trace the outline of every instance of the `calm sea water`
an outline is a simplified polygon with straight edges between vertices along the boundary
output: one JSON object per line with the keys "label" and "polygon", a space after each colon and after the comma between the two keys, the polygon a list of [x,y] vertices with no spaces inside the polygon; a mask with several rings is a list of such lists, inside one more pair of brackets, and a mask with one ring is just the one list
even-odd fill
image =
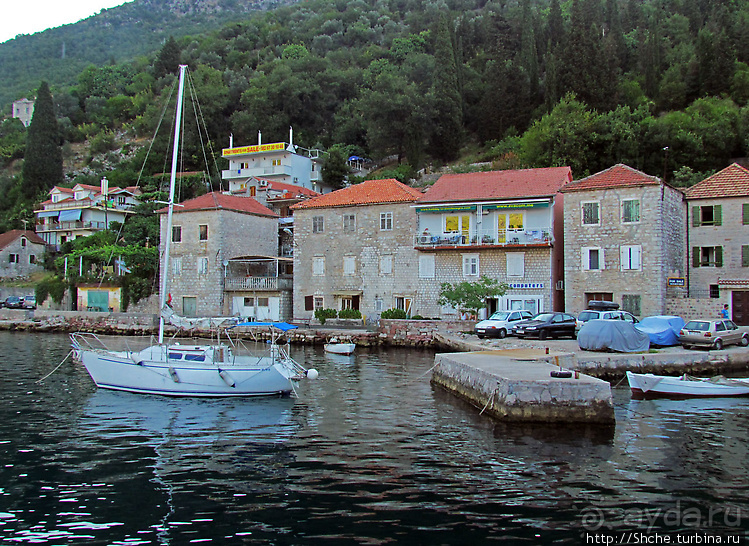
{"label": "calm sea water", "polygon": [[643,544],[668,536],[672,542],[709,536],[749,543],[749,400],[633,401],[624,387],[615,388],[617,425],[611,429],[499,425],[428,382],[433,353],[402,350],[359,350],[354,358],[326,355],[315,347],[294,347],[295,358],[321,371],[318,381],[301,383],[297,399],[181,400],[96,390],[83,368],[68,362],[42,383],[37,383],[69,353],[67,336],[0,332],[0,537],[3,543],[89,544],[193,544],[197,543],[308,544],[316,543],[357,544],[603,543],[609,540]]}

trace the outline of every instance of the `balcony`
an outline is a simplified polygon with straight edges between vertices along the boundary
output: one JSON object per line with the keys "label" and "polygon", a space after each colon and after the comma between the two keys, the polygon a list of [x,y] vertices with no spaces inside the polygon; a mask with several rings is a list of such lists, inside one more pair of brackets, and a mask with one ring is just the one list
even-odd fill
{"label": "balcony", "polygon": [[292,167],[288,165],[268,165],[266,166],[258,166],[241,169],[222,170],[222,179],[226,180],[236,178],[261,177],[276,176],[291,176],[293,171]]}
{"label": "balcony", "polygon": [[[103,209],[104,205],[103,202],[93,202],[89,199],[82,200],[66,200],[56,203],[47,203],[44,208],[44,211],[59,210],[88,209],[93,208]],[[113,203],[106,208],[111,211],[129,211],[136,205],[130,203],[118,204],[120,203]]]}
{"label": "balcony", "polygon": [[414,237],[414,246],[421,249],[438,248],[443,249],[480,247],[484,248],[491,247],[526,246],[533,245],[550,246],[553,241],[550,228],[524,229],[514,229],[516,230],[469,232],[468,234],[454,233],[431,234],[423,233]]}
{"label": "balcony", "polygon": [[225,290],[230,291],[267,291],[292,290],[292,278],[270,277],[234,277],[230,276],[225,279]]}
{"label": "balcony", "polygon": [[44,223],[36,225],[36,232],[38,233],[43,232],[69,230],[67,231],[76,230],[101,230],[105,229],[105,222],[85,221],[70,221],[68,222]]}

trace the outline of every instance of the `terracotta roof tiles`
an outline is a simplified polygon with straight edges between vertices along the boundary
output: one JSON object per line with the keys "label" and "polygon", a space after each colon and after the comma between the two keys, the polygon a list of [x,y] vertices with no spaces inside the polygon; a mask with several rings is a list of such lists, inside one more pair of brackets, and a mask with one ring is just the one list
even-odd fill
{"label": "terracotta roof tiles", "polygon": [[46,244],[44,240],[38,235],[34,231],[28,230],[15,229],[2,234],[0,234],[0,249],[3,249],[21,236],[25,236],[30,242],[38,244]]}
{"label": "terracotta roof tiles", "polygon": [[721,198],[733,197],[742,197],[749,196],[749,169],[746,168],[736,163],[734,163],[724,169],[689,188],[685,193],[687,199]]}
{"label": "terracotta roof tiles", "polygon": [[[211,192],[179,204],[182,205],[174,208],[174,213],[178,213],[203,210],[210,210],[219,209],[252,214],[261,216],[278,217],[278,215],[251,197],[243,197],[227,195],[219,192]],[[163,213],[167,212],[168,208],[162,208],[156,212]]]}
{"label": "terracotta roof tiles", "polygon": [[648,175],[640,171],[623,164],[616,164],[616,165],[582,179],[571,182],[563,187],[562,192],[584,191],[602,189],[631,186],[656,185],[660,184],[661,180],[657,177]]}
{"label": "terracotta roof tiles", "polygon": [[302,209],[337,207],[359,205],[380,204],[404,202],[413,202],[423,195],[419,190],[405,185],[394,179],[385,179],[381,180],[370,180],[322,195],[294,205],[290,208],[295,210]]}
{"label": "terracotta roof tiles", "polygon": [[572,180],[571,169],[567,167],[553,167],[516,170],[493,171],[457,174],[444,174],[426,192],[419,200],[420,203],[428,203],[466,201],[477,201],[491,199],[513,199],[539,197],[549,197],[555,195],[563,185]]}

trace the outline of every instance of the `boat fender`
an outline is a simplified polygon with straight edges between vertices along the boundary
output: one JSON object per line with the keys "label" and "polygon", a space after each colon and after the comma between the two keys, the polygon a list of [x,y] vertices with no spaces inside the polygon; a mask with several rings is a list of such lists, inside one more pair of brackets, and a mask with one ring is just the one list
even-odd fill
{"label": "boat fender", "polygon": [[223,381],[230,387],[235,387],[236,383],[233,378],[227,371],[219,369],[219,374]]}
{"label": "boat fender", "polygon": [[316,369],[312,368],[310,369],[309,369],[305,372],[308,379],[312,380],[316,379],[319,375]]}
{"label": "boat fender", "polygon": [[550,372],[550,376],[556,378],[571,378],[572,376],[572,372],[568,370],[554,370]]}
{"label": "boat fender", "polygon": [[172,379],[175,383],[179,383],[180,379],[176,371],[171,365],[168,369],[171,377]]}

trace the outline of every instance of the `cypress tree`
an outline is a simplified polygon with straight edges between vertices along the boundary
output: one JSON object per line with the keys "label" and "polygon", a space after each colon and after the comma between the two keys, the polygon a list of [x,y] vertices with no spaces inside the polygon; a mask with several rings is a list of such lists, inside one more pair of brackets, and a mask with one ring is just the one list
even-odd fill
{"label": "cypress tree", "polygon": [[63,181],[63,167],[60,135],[48,84],[42,81],[38,90],[34,108],[34,113],[28,130],[22,175],[23,179],[22,191],[24,196],[30,199],[34,198],[41,192],[46,191]]}
{"label": "cypress tree", "polygon": [[436,33],[435,50],[435,62],[436,68],[433,85],[435,115],[434,128],[431,139],[432,149],[432,155],[443,161],[449,161],[458,157],[462,140],[462,101],[458,85],[458,71],[455,54],[449,30],[446,15],[441,15]]}
{"label": "cypress tree", "polygon": [[178,44],[171,35],[159,52],[153,64],[154,75],[157,79],[170,74],[175,76],[179,67],[181,55],[181,51]]}

